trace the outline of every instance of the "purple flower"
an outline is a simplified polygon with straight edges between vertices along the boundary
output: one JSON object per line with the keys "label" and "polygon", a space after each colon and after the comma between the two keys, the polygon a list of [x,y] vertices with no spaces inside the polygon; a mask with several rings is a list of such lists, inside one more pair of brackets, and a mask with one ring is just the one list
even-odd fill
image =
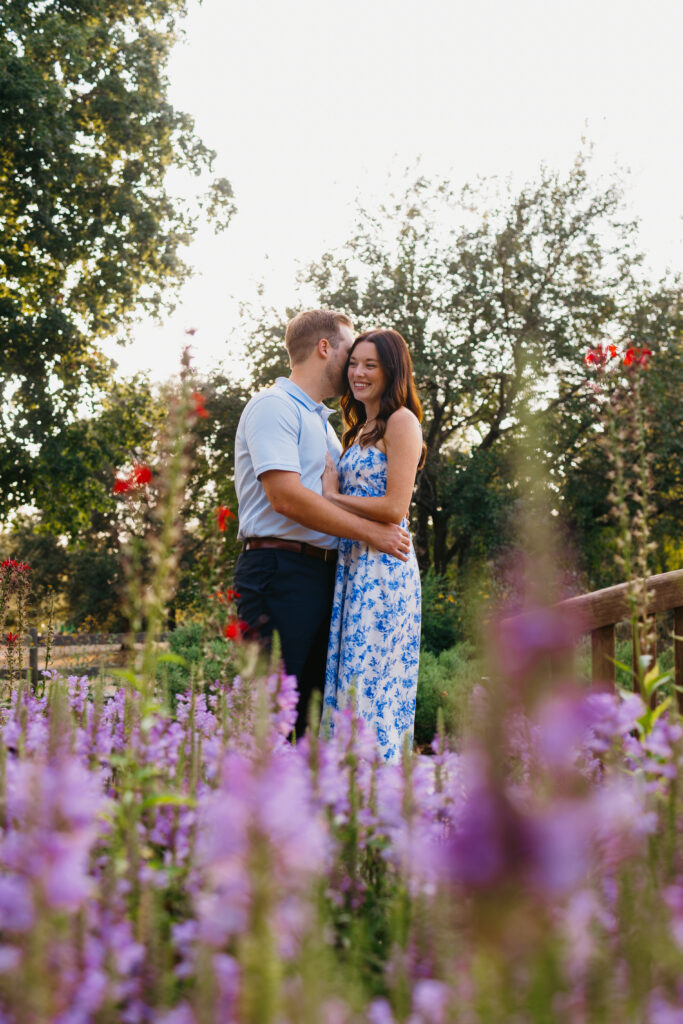
{"label": "purple flower", "polygon": [[29,883],[23,878],[12,875],[0,875],[0,932],[24,932],[32,928],[34,921],[34,906],[32,893]]}
{"label": "purple flower", "polygon": [[389,1003],[385,998],[378,998],[373,1000],[368,1008],[367,1017],[368,1024],[395,1024],[395,1019]]}
{"label": "purple flower", "polygon": [[501,786],[492,784],[489,764],[481,754],[470,752],[463,761],[466,796],[454,813],[453,833],[446,843],[448,868],[453,878],[464,885],[477,888],[494,885],[510,875],[517,875],[521,865],[528,862],[533,848],[533,836],[529,821],[519,812]]}
{"label": "purple flower", "polygon": [[425,979],[416,981],[413,991],[413,1014],[418,1014],[421,1024],[446,1024],[447,1016],[446,1016],[448,1004],[451,993],[448,985],[443,982],[431,979]]}
{"label": "purple flower", "polygon": [[21,961],[21,950],[10,945],[0,944],[0,974],[10,973],[17,970]]}

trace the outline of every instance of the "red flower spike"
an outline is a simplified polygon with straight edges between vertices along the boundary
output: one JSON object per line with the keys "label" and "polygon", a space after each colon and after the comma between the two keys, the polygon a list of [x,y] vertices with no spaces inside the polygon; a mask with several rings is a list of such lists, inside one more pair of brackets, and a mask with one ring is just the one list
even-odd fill
{"label": "red flower spike", "polygon": [[15,646],[18,639],[18,634],[10,632],[6,636],[6,643],[9,648]]}
{"label": "red flower spike", "polygon": [[629,347],[624,355],[623,364],[628,367],[635,366],[641,366],[647,368],[649,357],[653,355],[652,351],[645,347]]}
{"label": "red flower spike", "polygon": [[192,392],[192,398],[194,405],[194,414],[200,418],[208,418],[209,414],[205,407],[203,396],[197,392]]}
{"label": "red flower spike", "polygon": [[236,519],[234,514],[226,505],[220,504],[216,511],[218,522],[218,528],[220,532],[224,532],[226,529],[227,519]]}
{"label": "red flower spike", "polygon": [[248,627],[248,623],[242,620],[234,620],[226,625],[224,629],[224,634],[227,639],[237,642],[241,640]]}
{"label": "red flower spike", "polygon": [[26,563],[22,563],[15,559],[8,559],[0,563],[0,569],[7,569],[22,573],[31,572],[31,567]]}
{"label": "red flower spike", "polygon": [[618,357],[618,353],[617,346],[613,344],[606,345],[598,344],[595,348],[589,349],[584,357],[584,361],[587,366],[594,366],[599,370],[606,366],[609,361]]}

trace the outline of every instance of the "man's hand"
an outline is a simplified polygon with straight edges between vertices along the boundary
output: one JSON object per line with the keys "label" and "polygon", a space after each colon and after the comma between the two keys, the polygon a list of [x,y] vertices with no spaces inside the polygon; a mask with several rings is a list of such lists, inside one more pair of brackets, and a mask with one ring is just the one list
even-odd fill
{"label": "man's hand", "polygon": [[329,452],[326,455],[325,468],[322,475],[322,492],[325,497],[339,493],[339,480],[337,468]]}
{"label": "man's hand", "polygon": [[367,542],[372,546],[385,553],[397,558],[402,561],[407,561],[411,550],[410,534],[398,524],[388,523],[379,523],[368,521],[368,535]]}
{"label": "man's hand", "polygon": [[408,532],[397,524],[379,522],[364,518],[336,507],[334,503],[301,484],[300,474],[288,471],[270,470],[263,473],[260,478],[273,511],[310,529],[333,536],[360,540],[381,551],[406,562],[410,551],[410,538]]}

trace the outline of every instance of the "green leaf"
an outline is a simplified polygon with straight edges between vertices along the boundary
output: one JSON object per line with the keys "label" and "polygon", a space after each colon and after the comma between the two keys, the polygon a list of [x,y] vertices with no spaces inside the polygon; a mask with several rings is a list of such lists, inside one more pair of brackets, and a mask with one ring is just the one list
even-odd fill
{"label": "green leaf", "polygon": [[168,793],[149,797],[142,801],[141,808],[146,809],[158,806],[187,806],[192,807],[196,806],[196,800],[192,797],[179,794]]}

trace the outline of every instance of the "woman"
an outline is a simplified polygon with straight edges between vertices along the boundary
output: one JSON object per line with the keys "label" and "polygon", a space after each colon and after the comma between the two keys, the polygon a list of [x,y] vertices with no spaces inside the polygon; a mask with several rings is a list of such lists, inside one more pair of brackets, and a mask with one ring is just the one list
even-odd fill
{"label": "woman", "polygon": [[[340,539],[324,696],[324,721],[331,721],[330,709],[348,706],[352,698],[359,716],[374,727],[384,760],[398,762],[406,735],[412,743],[420,642],[420,578],[412,544],[407,563],[383,554],[362,542]],[[323,477],[323,495],[342,508],[376,521],[406,524],[416,473],[424,462],[425,450],[421,429],[422,410],[413,379],[412,364],[405,340],[395,330],[372,330],[357,337],[350,351],[346,368],[348,388],[341,401],[346,429],[338,471],[330,458]]]}

